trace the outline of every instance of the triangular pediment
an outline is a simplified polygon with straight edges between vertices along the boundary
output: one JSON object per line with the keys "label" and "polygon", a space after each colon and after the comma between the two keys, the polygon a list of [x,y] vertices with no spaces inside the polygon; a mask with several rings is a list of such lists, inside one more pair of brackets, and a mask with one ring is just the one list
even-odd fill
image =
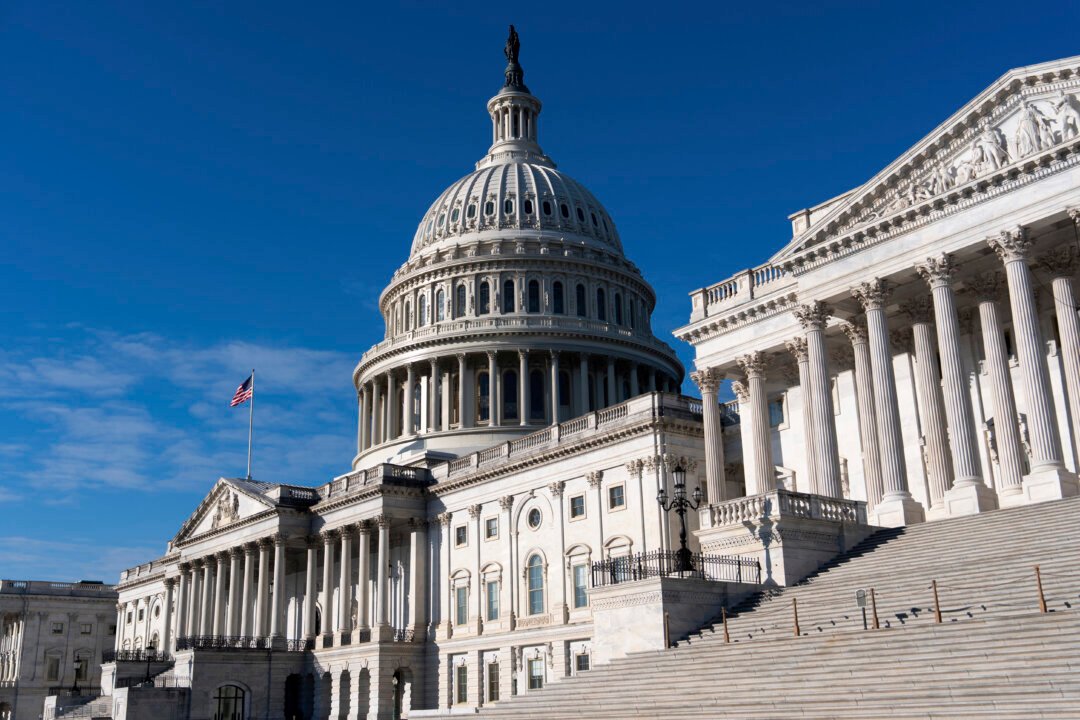
{"label": "triangular pediment", "polygon": [[795,235],[792,241],[770,260],[777,265],[802,251],[863,229],[902,224],[905,216],[933,209],[951,195],[967,196],[990,184],[1046,164],[1065,149],[1080,145],[1080,56],[1009,71],[867,183],[832,200],[792,216]]}
{"label": "triangular pediment", "polygon": [[248,518],[276,508],[276,504],[274,500],[266,496],[265,491],[276,486],[245,480],[220,478],[194,512],[182,526],[173,541],[172,545],[239,523]]}

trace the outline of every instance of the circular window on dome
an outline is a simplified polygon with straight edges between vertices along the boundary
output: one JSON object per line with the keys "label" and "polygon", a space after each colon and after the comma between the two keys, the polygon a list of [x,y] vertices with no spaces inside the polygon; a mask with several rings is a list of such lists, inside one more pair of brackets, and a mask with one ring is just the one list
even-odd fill
{"label": "circular window on dome", "polygon": [[508,215],[514,213],[514,203],[512,199],[506,199],[504,202],[504,214]]}
{"label": "circular window on dome", "polygon": [[523,204],[523,210],[525,214],[531,215],[533,212],[533,204],[530,199],[526,199]]}
{"label": "circular window on dome", "polygon": [[547,200],[543,200],[542,206],[543,214],[549,216],[552,212],[552,208],[551,203]]}
{"label": "circular window on dome", "polygon": [[569,218],[570,215],[568,206],[564,203],[560,205],[560,211],[563,218]]}
{"label": "circular window on dome", "polygon": [[485,204],[484,211],[486,215],[490,215],[494,214],[494,205],[493,201],[488,200]]}
{"label": "circular window on dome", "polygon": [[585,217],[584,212],[579,206],[576,210],[577,215],[578,219],[581,223],[585,221]]}
{"label": "circular window on dome", "polygon": [[542,515],[540,509],[534,508],[527,513],[527,522],[530,528],[534,530],[538,529],[542,522]]}
{"label": "circular window on dome", "polygon": [[476,214],[476,204],[470,204],[467,209],[466,213],[466,217],[470,219],[474,218]]}
{"label": "circular window on dome", "polygon": [[[459,208],[454,208],[451,214],[451,222],[456,223],[460,216],[460,212]],[[594,217],[594,225],[595,223],[595,215]]]}

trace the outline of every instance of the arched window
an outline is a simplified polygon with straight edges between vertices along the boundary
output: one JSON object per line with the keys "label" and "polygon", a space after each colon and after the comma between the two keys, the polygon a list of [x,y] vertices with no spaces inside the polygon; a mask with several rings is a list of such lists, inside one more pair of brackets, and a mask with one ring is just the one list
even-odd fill
{"label": "arched window", "polygon": [[445,318],[445,294],[443,290],[439,289],[436,294],[435,310],[436,322],[442,322]]}
{"label": "arched window", "polygon": [[[418,430],[417,425],[420,421],[421,417],[421,409],[422,405],[421,398],[422,395],[420,383],[414,383],[412,390],[412,416],[416,421],[407,428],[407,434],[413,434]],[[410,423],[407,417],[405,422]]]}
{"label": "arched window", "polygon": [[553,313],[558,314],[565,314],[565,303],[563,283],[559,281],[555,281],[552,286],[552,299]]}
{"label": "arched window", "polygon": [[504,214],[509,215],[513,214],[514,210],[514,200],[509,198],[504,201]]}
{"label": "arched window", "polygon": [[245,691],[240,687],[233,685],[225,685],[217,689],[214,698],[215,708],[214,720],[241,720],[245,718],[244,709]]}
{"label": "arched window", "polygon": [[502,388],[503,420],[516,420],[519,418],[518,401],[518,381],[517,372],[513,370],[506,370],[502,376]]}
{"label": "arched window", "polygon": [[634,329],[636,324],[636,304],[632,297],[629,301],[628,323],[631,329]]}
{"label": "arched window", "polygon": [[407,300],[404,305],[404,327],[406,332],[411,331],[412,327],[411,305]]}
{"label": "arched window", "polygon": [[465,316],[466,306],[466,288],[464,284],[458,284],[455,291],[455,300],[454,317],[459,318]]}
{"label": "arched window", "polygon": [[596,295],[597,318],[602,321],[607,321],[606,308],[606,296],[603,288],[597,288]]}
{"label": "arched window", "polygon": [[502,305],[502,313],[513,313],[515,309],[515,285],[513,280],[507,280],[503,282]]}
{"label": "arched window", "polygon": [[466,212],[466,217],[470,219],[474,218],[476,214],[476,205],[477,204],[473,203],[468,206]]}
{"label": "arched window", "polygon": [[527,311],[530,313],[540,313],[540,283],[536,280],[531,280],[528,285],[528,304]]}
{"label": "arched window", "polygon": [[586,290],[584,285],[579,283],[576,287],[576,312],[578,317],[587,317],[586,294]]}
{"label": "arched window", "polygon": [[544,200],[542,203],[542,208],[544,216],[550,216],[552,212],[552,207],[550,201]]}
{"label": "arched window", "polygon": [[487,372],[482,372],[478,374],[477,381],[478,394],[477,399],[477,414],[480,422],[488,422],[490,419],[490,397],[489,376]]}
{"label": "arched window", "polygon": [[622,297],[620,293],[616,293],[614,299],[615,319],[615,323],[619,325],[623,325],[623,316]]}
{"label": "arched window", "polygon": [[544,374],[541,370],[535,369],[529,375],[529,419],[543,421],[545,417]]}
{"label": "arched window", "polygon": [[560,206],[560,212],[563,218],[569,218],[570,216],[568,205],[563,202]]}
{"label": "arched window", "polygon": [[480,285],[478,295],[478,314],[482,315],[490,313],[490,289],[487,281],[483,281]]}
{"label": "arched window", "polygon": [[533,205],[532,200],[526,199],[523,203],[523,210],[525,214],[531,215],[533,212]]}
{"label": "arched window", "polygon": [[527,562],[527,586],[529,615],[535,615],[542,614],[544,610],[544,590],[543,563],[542,558],[537,554],[533,554]]}
{"label": "arched window", "polygon": [[561,371],[558,380],[558,396],[560,408],[567,408],[566,412],[569,412],[571,400],[571,391],[572,383],[570,373],[565,371]]}
{"label": "arched window", "polygon": [[425,294],[421,294],[418,299],[419,321],[418,327],[426,326],[428,322],[428,314],[427,297]]}

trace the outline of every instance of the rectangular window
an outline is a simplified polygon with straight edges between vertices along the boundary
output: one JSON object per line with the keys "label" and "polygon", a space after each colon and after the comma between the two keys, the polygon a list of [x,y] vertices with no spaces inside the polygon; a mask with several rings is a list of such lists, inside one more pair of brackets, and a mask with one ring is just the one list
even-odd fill
{"label": "rectangular window", "polygon": [[126,613],[126,622],[127,624],[131,624],[133,620],[133,613],[129,611],[129,612]]}
{"label": "rectangular window", "polygon": [[466,665],[458,665],[455,670],[456,698],[456,703],[461,704],[468,702],[468,673]]}
{"label": "rectangular window", "polygon": [[58,657],[52,656],[46,658],[46,679],[49,680],[55,681],[59,679],[59,674],[60,658]]}
{"label": "rectangular window", "polygon": [[584,672],[590,670],[590,658],[588,654],[583,653],[575,656],[575,668],[576,672]]}
{"label": "rectangular window", "polygon": [[498,620],[499,616],[499,585],[497,581],[490,581],[486,583],[486,595],[487,621],[493,621]]}
{"label": "rectangular window", "polygon": [[61,622],[53,622],[51,625],[51,630],[52,634],[57,635],[63,634],[64,630],[64,624]]}
{"label": "rectangular window", "polygon": [[537,690],[542,689],[544,678],[544,660],[540,658],[529,659],[528,668],[529,668],[528,681],[528,690]]}
{"label": "rectangular window", "polygon": [[456,625],[465,625],[468,621],[468,589],[465,585],[455,588],[456,612]]}
{"label": "rectangular window", "polygon": [[145,612],[146,611],[142,608],[141,607],[138,611],[138,621],[141,622],[144,620]]}
{"label": "rectangular window", "polygon": [[487,698],[489,702],[495,702],[499,700],[499,665],[496,661],[487,664]]}
{"label": "rectangular window", "polygon": [[455,528],[455,543],[458,548],[467,544],[467,526],[463,525]]}
{"label": "rectangular window", "polygon": [[81,623],[80,626],[80,633],[83,635],[88,635],[92,634],[92,624],[88,623]]}
{"label": "rectangular window", "polygon": [[493,517],[491,518],[487,518],[485,522],[485,537],[488,539],[498,538],[498,517]]}
{"label": "rectangular window", "polygon": [[582,608],[588,606],[588,595],[587,590],[588,586],[587,573],[587,566],[583,564],[573,566],[573,572],[574,608]]}
{"label": "rectangular window", "polygon": [[769,419],[770,427],[778,427],[785,423],[784,404],[784,398],[780,397],[770,401],[768,405]]}
{"label": "rectangular window", "polygon": [[577,495],[570,498],[570,518],[573,519],[584,517],[586,513],[585,496],[583,495]]}
{"label": "rectangular window", "polygon": [[110,624],[109,627],[109,635],[111,636],[115,636],[117,628],[115,624]]}
{"label": "rectangular window", "polygon": [[623,485],[617,485],[609,488],[608,492],[609,502],[609,509],[613,510],[621,508],[625,506],[625,491]]}

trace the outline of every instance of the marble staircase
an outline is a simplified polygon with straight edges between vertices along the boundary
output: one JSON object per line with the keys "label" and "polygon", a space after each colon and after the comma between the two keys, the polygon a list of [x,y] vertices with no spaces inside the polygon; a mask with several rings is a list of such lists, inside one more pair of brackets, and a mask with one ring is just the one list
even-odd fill
{"label": "marble staircase", "polygon": [[[501,718],[930,718],[1080,718],[1080,541],[1080,497],[896,529],[882,529],[796,585],[761,592],[729,610],[727,643],[722,625],[717,621],[666,650],[635,654],[481,711],[480,717]],[[1033,565],[1039,564],[1048,613],[1040,613]],[[937,581],[942,622],[937,624],[931,583]],[[874,631],[869,589],[874,589],[880,628]],[[866,617],[855,601],[857,590],[867,590]],[[797,600],[799,633],[795,636],[793,600]]]}

